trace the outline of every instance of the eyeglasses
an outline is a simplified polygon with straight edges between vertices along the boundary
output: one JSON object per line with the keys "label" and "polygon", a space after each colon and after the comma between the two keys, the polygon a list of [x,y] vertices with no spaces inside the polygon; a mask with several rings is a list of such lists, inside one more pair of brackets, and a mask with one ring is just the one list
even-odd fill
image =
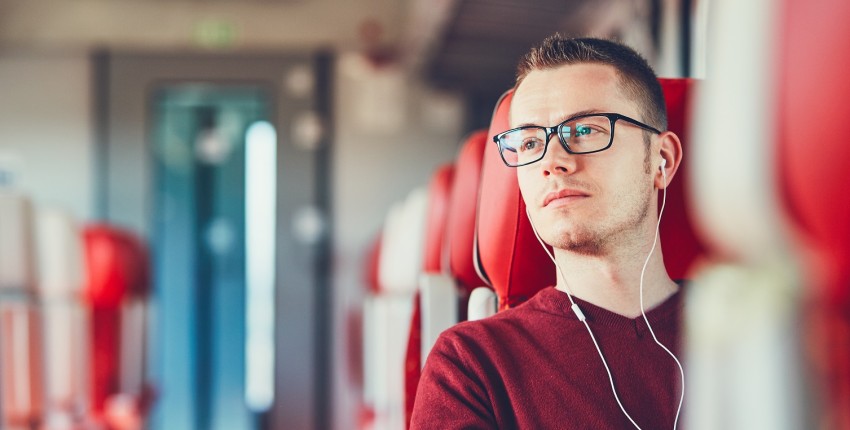
{"label": "eyeglasses", "polygon": [[616,120],[621,120],[657,134],[662,133],[658,129],[636,120],[620,114],[612,113],[595,113],[572,117],[553,127],[533,126],[523,126],[503,132],[493,137],[494,142],[498,145],[501,157],[506,165],[510,167],[517,167],[527,165],[541,160],[545,155],[548,148],[548,144],[553,134],[557,135],[564,149],[571,154],[587,154],[603,151],[609,148],[613,141]]}

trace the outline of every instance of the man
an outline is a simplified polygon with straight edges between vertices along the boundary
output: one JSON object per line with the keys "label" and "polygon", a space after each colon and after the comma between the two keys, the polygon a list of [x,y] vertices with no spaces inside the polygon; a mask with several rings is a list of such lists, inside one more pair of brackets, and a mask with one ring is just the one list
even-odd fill
{"label": "man", "polygon": [[552,246],[559,271],[556,287],[543,290],[525,304],[483,320],[459,324],[443,333],[428,357],[418,389],[411,427],[416,429],[543,428],[612,429],[635,428],[651,429],[672,428],[678,419],[682,380],[677,362],[654,339],[673,351],[677,350],[681,301],[680,286],[668,277],[660,248],[654,248],[658,217],[657,192],[671,182],[683,157],[679,137],[667,130],[664,98],[654,73],[642,57],[624,45],[597,39],[566,39],[556,34],[528,53],[520,63],[510,115],[511,129],[494,137],[506,164],[514,167],[530,219],[542,240]]}

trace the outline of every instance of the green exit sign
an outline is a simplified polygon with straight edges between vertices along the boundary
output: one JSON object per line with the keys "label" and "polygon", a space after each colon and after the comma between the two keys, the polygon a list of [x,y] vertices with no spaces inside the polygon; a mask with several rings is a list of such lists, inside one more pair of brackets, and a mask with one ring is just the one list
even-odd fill
{"label": "green exit sign", "polygon": [[193,36],[195,43],[206,48],[225,48],[233,45],[236,37],[236,31],[234,25],[230,22],[223,20],[213,19],[209,19],[200,22],[195,25]]}

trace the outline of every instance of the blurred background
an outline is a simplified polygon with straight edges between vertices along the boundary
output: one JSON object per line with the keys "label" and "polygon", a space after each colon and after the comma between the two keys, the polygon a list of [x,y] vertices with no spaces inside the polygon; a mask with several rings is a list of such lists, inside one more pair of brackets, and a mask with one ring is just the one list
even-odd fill
{"label": "blurred background", "polygon": [[[800,2],[673,0],[0,0],[0,190],[5,192],[0,210],[0,290],[10,312],[1,335],[3,428],[342,429],[370,427],[376,413],[364,391],[362,323],[369,252],[392,205],[429,181],[436,168],[455,159],[465,135],[488,126],[497,99],[512,86],[517,59],[553,32],[618,39],[642,52],[662,77],[725,78],[700,105],[706,142],[729,140],[711,127],[729,123],[721,114],[750,118],[756,142],[728,150],[760,157],[780,133],[771,128],[783,80],[803,70],[772,74],[773,64],[794,64],[779,53],[794,45],[791,12]],[[810,66],[847,47],[841,25],[825,25],[849,16],[841,1],[820,1],[801,28],[823,29],[821,49],[811,53]],[[711,175],[765,182],[747,166],[708,164],[693,192],[713,196],[729,185]],[[781,249],[796,249],[806,229],[792,224],[776,200],[757,201],[770,225],[788,234]],[[721,204],[697,202],[709,243],[725,235],[711,226],[736,224]],[[760,250],[778,248],[766,240],[749,253],[726,252],[737,245],[716,245],[718,260],[750,264]],[[793,293],[794,310],[805,302]],[[833,67],[848,64],[840,54]],[[809,261],[795,254],[787,261]]]}

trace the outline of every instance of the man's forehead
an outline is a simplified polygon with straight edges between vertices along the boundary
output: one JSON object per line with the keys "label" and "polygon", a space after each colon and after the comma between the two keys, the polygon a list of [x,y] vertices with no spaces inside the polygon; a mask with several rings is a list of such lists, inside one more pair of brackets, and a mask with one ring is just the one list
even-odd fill
{"label": "man's forehead", "polygon": [[533,71],[528,74],[515,91],[509,114],[509,121],[511,128],[527,123],[535,123],[539,125],[553,125],[546,123],[558,118],[564,119],[578,112],[623,110],[618,107],[627,102],[622,94],[619,76],[613,66],[597,63],[580,63]]}

